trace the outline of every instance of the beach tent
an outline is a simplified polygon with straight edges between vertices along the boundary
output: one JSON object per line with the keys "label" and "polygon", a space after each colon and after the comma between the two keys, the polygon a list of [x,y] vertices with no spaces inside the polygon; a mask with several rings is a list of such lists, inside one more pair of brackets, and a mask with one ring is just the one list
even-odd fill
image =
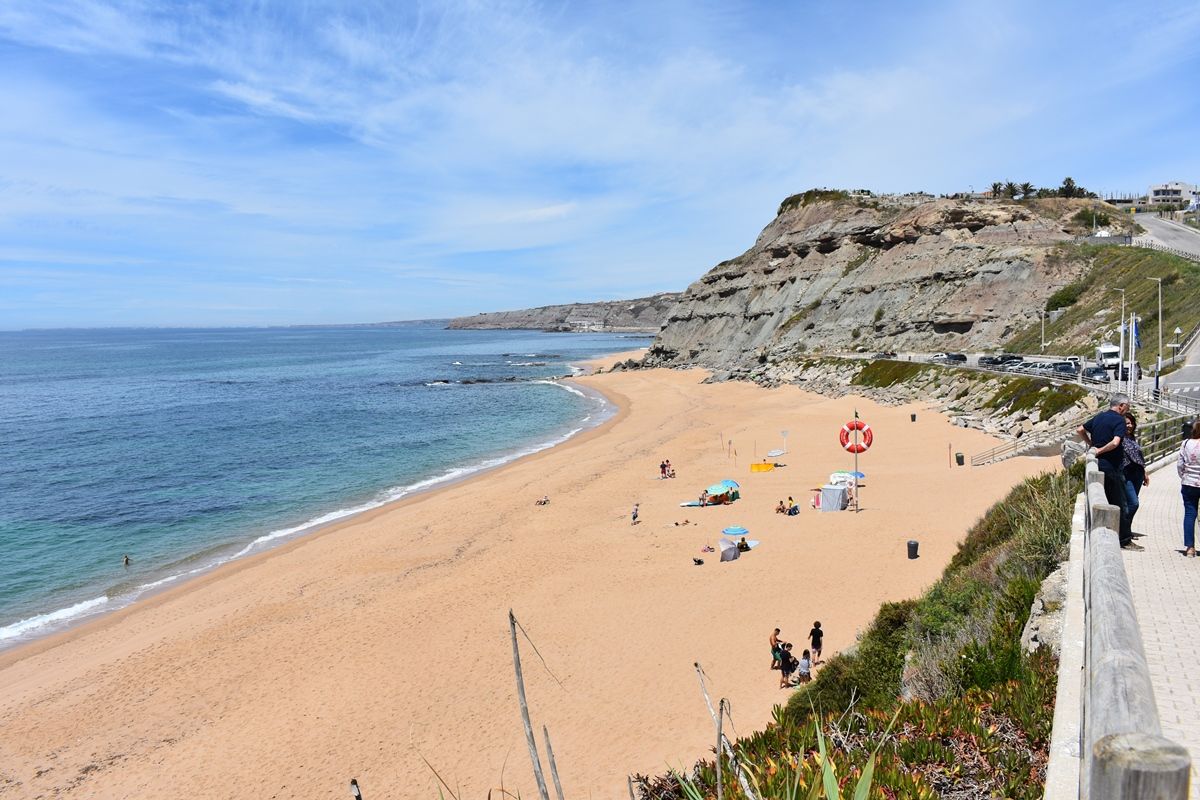
{"label": "beach tent", "polygon": [[748,529],[738,525],[734,525],[726,528],[722,532],[724,535],[732,537],[741,537],[745,536],[749,533]]}

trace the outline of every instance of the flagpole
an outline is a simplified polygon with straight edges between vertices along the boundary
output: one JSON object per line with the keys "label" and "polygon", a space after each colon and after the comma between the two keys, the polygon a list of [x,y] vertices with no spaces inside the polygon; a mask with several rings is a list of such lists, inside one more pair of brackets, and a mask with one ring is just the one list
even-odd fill
{"label": "flagpole", "polygon": [[[854,478],[853,482],[854,490],[855,514],[859,512],[859,501],[858,497],[859,493],[857,481],[859,472],[858,465],[858,456],[859,430],[855,425],[854,434]],[[856,407],[854,410],[854,419],[857,421],[859,417]]]}

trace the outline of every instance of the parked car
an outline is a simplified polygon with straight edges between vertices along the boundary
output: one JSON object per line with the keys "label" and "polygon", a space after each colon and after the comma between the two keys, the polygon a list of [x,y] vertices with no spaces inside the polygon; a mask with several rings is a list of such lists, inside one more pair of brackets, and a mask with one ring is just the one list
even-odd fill
{"label": "parked car", "polygon": [[1001,364],[1008,364],[1021,362],[1024,360],[1021,356],[1013,354],[1006,354],[1002,353],[997,357]]}
{"label": "parked car", "polygon": [[965,363],[969,360],[966,355],[961,353],[945,353],[945,360],[949,362],[960,363]]}
{"label": "parked car", "polygon": [[[1140,364],[1134,364],[1134,379],[1139,381],[1142,377],[1142,372]],[[1127,365],[1120,369],[1121,375],[1120,380],[1129,380],[1129,366]]]}
{"label": "parked car", "polygon": [[875,353],[873,357],[877,359],[892,359],[896,358],[897,354],[891,351],[885,351],[881,352]]}
{"label": "parked car", "polygon": [[1061,376],[1071,378],[1075,377],[1078,372],[1078,365],[1069,361],[1053,362],[1052,367],[1054,372]]}
{"label": "parked car", "polygon": [[1109,372],[1105,368],[1098,366],[1085,367],[1081,374],[1082,380],[1097,383],[1107,383],[1109,380]]}

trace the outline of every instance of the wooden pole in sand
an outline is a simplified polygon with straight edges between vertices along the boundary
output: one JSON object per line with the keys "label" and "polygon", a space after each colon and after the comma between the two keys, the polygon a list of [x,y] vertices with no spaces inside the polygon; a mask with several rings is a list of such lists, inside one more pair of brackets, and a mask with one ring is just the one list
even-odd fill
{"label": "wooden pole in sand", "polygon": [[558,800],[565,800],[558,773],[555,758],[553,753],[551,741],[547,727],[543,724],[543,731],[553,783],[555,787]]}
{"label": "wooden pole in sand", "polygon": [[[746,797],[752,800],[759,800],[758,796],[753,790],[742,771],[735,752],[728,740],[722,733],[719,737],[720,747],[724,750],[737,779]],[[698,675],[702,694],[715,725],[718,724],[718,715],[714,709],[704,681],[704,674],[700,662],[693,662]]]}
{"label": "wooden pole in sand", "polygon": [[550,800],[542,769],[528,710],[516,632],[516,623],[515,616],[510,608],[509,615],[514,664],[519,704],[534,773],[541,800]]}

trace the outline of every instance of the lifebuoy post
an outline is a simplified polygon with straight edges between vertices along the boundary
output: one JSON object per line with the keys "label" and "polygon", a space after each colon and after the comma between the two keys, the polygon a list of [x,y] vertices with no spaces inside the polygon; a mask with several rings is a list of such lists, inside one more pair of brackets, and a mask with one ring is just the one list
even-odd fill
{"label": "lifebuoy post", "polygon": [[[864,422],[859,418],[856,408],[853,419],[843,425],[839,433],[839,440],[842,447],[854,455],[854,472],[858,474],[858,455],[868,450],[873,442],[873,433],[869,425]],[[856,476],[855,481],[856,490],[854,493],[855,511],[859,512],[859,505]]]}

